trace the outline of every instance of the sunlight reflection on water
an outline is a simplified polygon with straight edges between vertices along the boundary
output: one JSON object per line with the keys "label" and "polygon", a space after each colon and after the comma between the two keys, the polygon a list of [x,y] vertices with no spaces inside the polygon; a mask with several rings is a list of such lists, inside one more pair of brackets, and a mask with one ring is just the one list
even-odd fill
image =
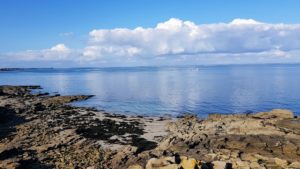
{"label": "sunlight reflection on water", "polygon": [[159,68],[155,67],[119,68],[59,69],[32,69],[14,72],[4,72],[0,73],[0,84],[27,85],[41,85],[45,91],[56,92],[66,95],[69,94],[92,94],[97,96],[87,101],[76,103],[76,105],[85,106],[91,106],[110,111],[128,114],[155,115],[178,115],[182,113],[195,113],[201,116],[205,116],[209,113],[240,113],[250,111],[266,111],[275,108],[284,108],[291,109],[298,113],[300,108],[300,78],[298,74],[300,70],[300,65],[246,65],[242,66],[213,66],[207,67],[201,66],[195,67],[165,67]]}

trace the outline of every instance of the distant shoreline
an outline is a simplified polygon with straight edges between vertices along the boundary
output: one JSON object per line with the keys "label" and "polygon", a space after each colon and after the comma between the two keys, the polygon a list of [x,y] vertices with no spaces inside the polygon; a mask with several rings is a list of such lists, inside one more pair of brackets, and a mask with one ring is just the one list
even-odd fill
{"label": "distant shoreline", "polygon": [[0,68],[0,72],[3,71],[10,71],[23,70],[25,68]]}
{"label": "distant shoreline", "polygon": [[176,68],[195,67],[209,67],[228,66],[286,66],[299,65],[300,67],[300,63],[255,63],[251,64],[216,64],[198,65],[165,65],[155,66],[151,65],[145,66],[114,66],[96,67],[18,67],[20,68],[14,67],[0,67],[0,71],[10,71],[21,70],[40,69],[105,69],[114,68],[118,69],[118,68],[122,69],[127,68],[168,68]]}

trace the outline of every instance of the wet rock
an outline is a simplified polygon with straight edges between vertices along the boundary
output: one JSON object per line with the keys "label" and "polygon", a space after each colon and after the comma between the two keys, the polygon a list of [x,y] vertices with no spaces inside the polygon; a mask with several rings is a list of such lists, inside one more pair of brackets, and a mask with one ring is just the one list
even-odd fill
{"label": "wet rock", "polygon": [[126,133],[131,134],[143,134],[143,130],[134,123],[123,122],[119,122],[109,119],[106,119],[102,120],[97,120],[93,126],[82,126],[78,129],[75,131],[79,134],[89,138],[105,140],[109,140],[112,136],[125,135]]}
{"label": "wet rock", "polygon": [[12,86],[6,85],[8,86],[0,86],[0,96],[3,95],[7,95],[22,96],[29,93],[31,91],[29,90],[36,89],[41,89],[41,87],[39,86]]}
{"label": "wet rock", "polygon": [[92,95],[76,95],[72,96],[56,96],[47,98],[42,101],[41,104],[47,106],[52,106],[61,105],[72,102],[77,101],[86,100],[94,96]]}

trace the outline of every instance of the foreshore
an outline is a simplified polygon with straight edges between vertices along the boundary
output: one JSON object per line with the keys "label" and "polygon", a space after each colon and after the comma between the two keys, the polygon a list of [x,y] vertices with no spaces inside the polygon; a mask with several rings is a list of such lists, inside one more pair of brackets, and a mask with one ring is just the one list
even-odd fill
{"label": "foreshore", "polygon": [[198,168],[208,169],[243,168],[257,169],[262,168],[300,168],[300,118],[295,116],[291,111],[278,109],[267,112],[229,115],[213,114],[206,119],[200,119],[195,116],[191,115],[176,119],[167,118],[132,116],[127,116],[110,113],[90,108],[76,107],[67,103],[89,99],[91,96],[82,95],[70,96],[50,95],[47,93],[31,93],[35,89],[40,89],[40,86],[0,86],[0,168],[29,168],[33,169],[54,168],[77,168],[100,169],[104,168],[121,169],[170,169],[181,168],[185,169]]}

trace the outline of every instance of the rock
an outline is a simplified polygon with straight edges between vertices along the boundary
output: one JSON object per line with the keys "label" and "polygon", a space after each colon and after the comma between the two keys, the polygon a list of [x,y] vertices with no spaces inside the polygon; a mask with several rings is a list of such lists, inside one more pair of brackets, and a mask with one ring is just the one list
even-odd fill
{"label": "rock", "polygon": [[189,158],[191,159],[183,159],[181,162],[181,167],[184,169],[195,169],[197,166],[199,168],[197,164],[197,161],[193,158]]}
{"label": "rock", "polygon": [[235,161],[235,166],[232,168],[245,169],[250,169],[249,163],[244,161],[238,160]]}
{"label": "rock", "polygon": [[85,100],[89,99],[90,98],[94,96],[92,95],[75,95],[73,96],[57,96],[51,97],[44,99],[41,103],[46,106],[60,105],[76,101]]}
{"label": "rock", "polygon": [[283,168],[287,168],[288,166],[288,162],[285,160],[284,160],[277,158],[273,158],[269,160],[268,160],[266,164],[266,167],[269,168],[275,169],[280,168],[280,169]]}
{"label": "rock", "polygon": [[206,155],[206,159],[204,160],[209,161],[214,161],[216,159],[217,155],[218,154],[212,153],[210,153]]}
{"label": "rock", "polygon": [[243,161],[256,162],[259,160],[254,156],[252,154],[246,153],[241,153],[240,157]]}
{"label": "rock", "polygon": [[25,94],[29,94],[30,90],[33,89],[41,89],[41,87],[39,86],[15,86],[3,85],[5,86],[0,86],[0,96],[3,95],[9,95],[20,96],[24,96]]}
{"label": "rock", "polygon": [[95,167],[93,166],[89,166],[91,167],[87,167],[86,169],[95,169]]}
{"label": "rock", "polygon": [[288,165],[288,164],[287,160],[283,160],[278,158],[274,158],[275,164],[278,166],[286,168]]}
{"label": "rock", "polygon": [[143,169],[143,167],[137,164],[136,165],[132,165],[127,168],[128,169]]}
{"label": "rock", "polygon": [[213,164],[213,168],[216,169],[226,169],[226,162],[222,161],[213,161],[212,164]]}
{"label": "rock", "polygon": [[296,134],[300,134],[300,119],[298,118],[294,119],[284,119],[276,122],[276,126],[282,129],[283,129],[288,132],[292,132]]}
{"label": "rock", "polygon": [[250,168],[253,169],[262,169],[263,167],[258,164],[260,163],[255,162],[251,162],[250,164]]}
{"label": "rock", "polygon": [[197,160],[193,158],[189,158],[185,156],[181,156],[177,157],[176,156],[174,157],[162,157],[158,159],[159,158],[152,158],[147,162],[146,169],[179,169],[177,168],[186,169],[194,169],[199,168]]}
{"label": "rock", "polygon": [[[155,158],[151,158],[150,161],[149,159],[146,165],[146,169],[159,169],[165,167],[172,166],[170,165],[175,164],[175,160],[174,157],[163,157],[159,159]],[[172,167],[174,167],[173,165]],[[177,164],[176,165],[177,167]]]}
{"label": "rock", "polygon": [[300,162],[295,162],[291,163],[288,167],[292,169],[300,169]]}
{"label": "rock", "polygon": [[291,110],[279,109],[275,109],[269,112],[263,112],[257,113],[252,115],[252,117],[264,119],[276,118],[280,118],[284,119],[293,118],[294,116],[293,112],[289,111]]}
{"label": "rock", "polygon": [[[65,168],[81,168],[90,169],[95,168],[130,169],[140,169],[146,166],[146,169],[176,169],[205,168],[209,169],[218,168],[249,168],[253,169],[264,168],[299,168],[300,155],[299,118],[295,118],[291,111],[279,109],[255,114],[210,115],[208,119],[202,121],[195,116],[188,116],[175,120],[168,124],[166,135],[162,139],[149,141],[141,136],[147,132],[144,127],[145,123],[140,122],[140,118],[130,118],[123,116],[105,115],[92,109],[73,107],[67,103],[78,100],[86,99],[92,96],[53,96],[34,94],[30,94],[31,87],[0,86],[0,168],[8,168],[8,166],[29,166]],[[197,162],[196,158],[202,160]]]}
{"label": "rock", "polygon": [[287,156],[295,156],[296,154],[295,155],[295,150],[297,150],[297,146],[294,144],[290,142],[285,143],[282,147],[282,151],[284,155],[285,154]]}

